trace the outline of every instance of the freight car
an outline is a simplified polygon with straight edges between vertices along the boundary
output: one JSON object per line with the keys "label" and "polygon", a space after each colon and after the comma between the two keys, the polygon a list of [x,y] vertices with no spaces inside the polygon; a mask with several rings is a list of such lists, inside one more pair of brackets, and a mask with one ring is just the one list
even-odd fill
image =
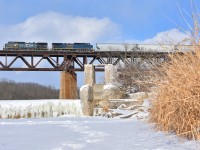
{"label": "freight car", "polygon": [[96,51],[109,51],[116,52],[120,51],[133,52],[139,52],[137,51],[144,52],[181,52],[192,51],[192,47],[189,45],[183,45],[165,44],[141,44],[123,43],[96,43]]}
{"label": "freight car", "polygon": [[30,43],[23,42],[9,41],[10,42],[6,43],[4,48],[2,49],[5,50],[48,50],[48,45],[47,43],[37,42],[39,43],[32,42],[28,42]]}
{"label": "freight car", "polygon": [[73,50],[80,51],[93,51],[93,45],[92,45],[89,43],[52,43],[52,50],[71,50],[75,51]]}

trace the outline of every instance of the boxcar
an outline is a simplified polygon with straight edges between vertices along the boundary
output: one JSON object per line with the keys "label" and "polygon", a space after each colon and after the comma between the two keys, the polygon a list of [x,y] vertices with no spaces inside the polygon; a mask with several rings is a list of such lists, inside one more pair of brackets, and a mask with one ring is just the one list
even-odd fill
{"label": "boxcar", "polygon": [[93,48],[92,44],[91,46],[90,43],[74,43],[73,45],[73,49],[85,49],[92,50]]}
{"label": "boxcar", "polygon": [[2,49],[5,50],[48,50],[48,44],[46,43],[42,43],[28,42],[30,43],[23,42],[19,42],[13,41],[15,42],[9,41],[10,42],[6,43],[4,48]]}
{"label": "boxcar", "polygon": [[52,43],[52,49],[55,50],[65,49],[66,47],[66,43]]}
{"label": "boxcar", "polygon": [[19,50],[19,48],[24,47],[25,43],[26,42],[18,42],[8,41],[10,42],[6,43],[4,48],[2,49],[5,50]]}
{"label": "boxcar", "polygon": [[52,43],[52,50],[77,50],[75,51],[79,50],[77,51],[83,51],[87,50],[91,51],[93,48],[92,44],[91,46],[90,43]]}
{"label": "boxcar", "polygon": [[46,43],[38,42],[37,45],[37,50],[48,50],[48,43]]}

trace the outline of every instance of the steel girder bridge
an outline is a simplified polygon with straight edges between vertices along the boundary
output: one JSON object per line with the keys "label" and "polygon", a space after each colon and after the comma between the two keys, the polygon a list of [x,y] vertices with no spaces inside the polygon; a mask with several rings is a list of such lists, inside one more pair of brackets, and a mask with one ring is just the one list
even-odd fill
{"label": "steel girder bridge", "polygon": [[[71,72],[80,71],[84,71],[84,65],[87,64],[94,64],[96,63],[100,65],[96,65],[95,70],[98,71],[104,71],[104,68],[102,68],[103,64],[111,64],[116,65],[121,61],[125,62],[126,61],[130,61],[134,62],[136,58],[147,59],[159,59],[161,58],[166,59],[168,54],[170,53],[166,52],[149,52],[133,51],[129,52],[121,51],[105,51],[83,52],[74,50],[74,51],[38,51],[29,50],[25,51],[24,50],[12,51],[6,51],[0,50],[0,71],[62,71]],[[20,59],[23,64],[24,65],[16,67],[16,65]],[[44,66],[44,61],[46,62]]]}

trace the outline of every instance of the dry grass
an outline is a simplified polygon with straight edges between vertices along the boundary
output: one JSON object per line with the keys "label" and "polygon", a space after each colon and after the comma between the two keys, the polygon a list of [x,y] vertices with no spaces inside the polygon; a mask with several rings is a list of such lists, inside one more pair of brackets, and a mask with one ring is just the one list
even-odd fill
{"label": "dry grass", "polygon": [[158,93],[156,99],[152,101],[152,107],[150,111],[150,121],[156,122],[158,129],[160,130],[177,133],[176,134],[189,139],[200,139],[200,47],[196,45],[194,52],[186,53],[184,55],[176,54],[170,56],[170,62],[165,63],[160,69],[160,72],[164,72],[158,76],[159,80],[155,81],[159,86],[157,93]]}
{"label": "dry grass", "polygon": [[157,81],[155,82],[158,86],[157,94],[156,98],[152,103],[152,107],[150,111],[150,120],[157,123],[158,129],[169,132],[173,132],[182,137],[195,140],[200,140],[200,41],[200,29],[200,18],[198,12],[196,12],[197,8],[194,3],[194,11],[192,11],[191,19],[192,19],[194,24],[192,28],[190,28],[192,37],[189,40],[193,49],[193,52],[184,53],[184,55],[176,54],[170,56],[170,61],[161,66],[162,67],[157,70],[161,73],[157,75]]}
{"label": "dry grass", "polygon": [[103,111],[108,112],[109,112],[109,108],[108,105],[104,105],[106,106],[103,106]]}

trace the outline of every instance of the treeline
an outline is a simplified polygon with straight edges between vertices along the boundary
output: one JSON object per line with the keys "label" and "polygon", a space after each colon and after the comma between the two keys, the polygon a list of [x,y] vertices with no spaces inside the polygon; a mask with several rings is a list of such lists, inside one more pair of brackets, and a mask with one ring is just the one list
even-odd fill
{"label": "treeline", "polygon": [[59,97],[59,90],[51,86],[46,86],[48,87],[35,83],[20,83],[8,80],[0,80],[0,100],[19,100],[36,99],[58,99]]}

